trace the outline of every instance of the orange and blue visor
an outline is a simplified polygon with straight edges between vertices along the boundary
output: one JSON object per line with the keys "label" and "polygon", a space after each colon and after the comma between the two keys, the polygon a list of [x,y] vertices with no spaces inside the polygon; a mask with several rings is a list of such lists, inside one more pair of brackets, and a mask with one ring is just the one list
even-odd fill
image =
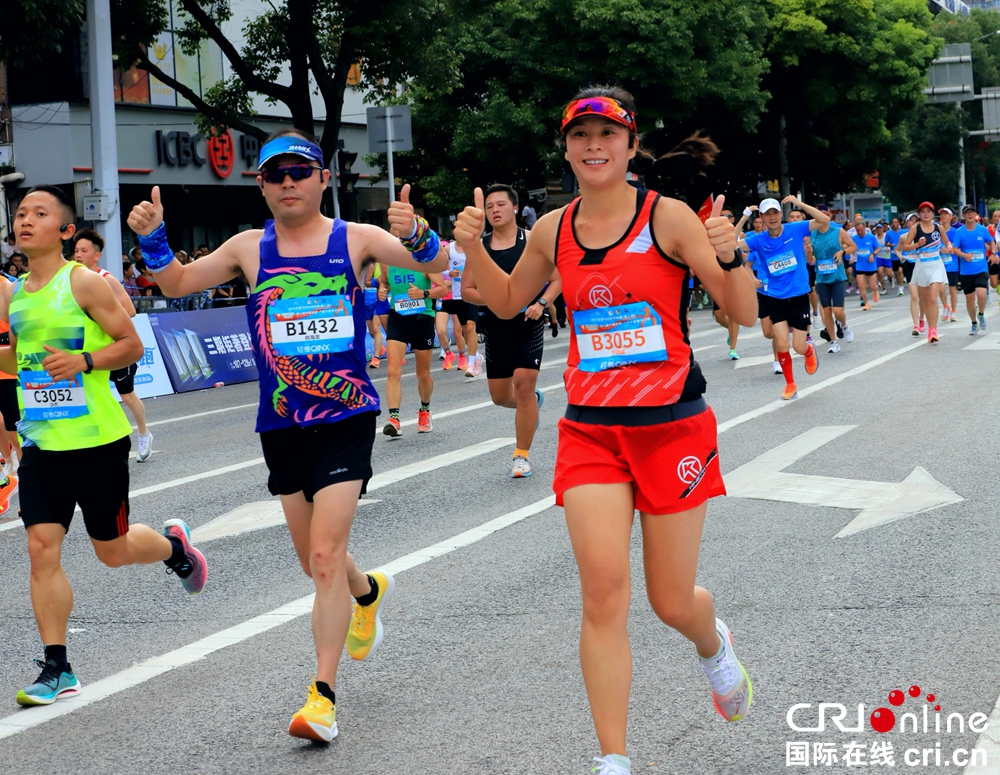
{"label": "orange and blue visor", "polygon": [[561,125],[561,131],[564,135],[570,124],[577,120],[592,116],[602,117],[626,127],[632,131],[637,132],[634,114],[616,100],[609,97],[591,97],[572,101],[564,110]]}

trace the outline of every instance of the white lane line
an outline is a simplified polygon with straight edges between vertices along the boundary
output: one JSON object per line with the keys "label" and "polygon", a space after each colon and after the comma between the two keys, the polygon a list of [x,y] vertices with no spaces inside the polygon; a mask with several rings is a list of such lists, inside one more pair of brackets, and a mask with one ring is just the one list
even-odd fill
{"label": "white lane line", "polygon": [[[495,406],[492,401],[486,401],[451,410],[444,411],[439,413],[436,412],[432,413],[432,420],[458,415],[479,409],[487,408]],[[545,393],[564,388],[563,382],[560,382],[553,385],[538,388],[539,391]],[[417,419],[400,421],[402,427],[417,425]]]}
{"label": "white lane line", "polygon": [[[238,410],[257,407],[259,403],[255,402],[249,404],[239,405],[182,416],[155,421],[147,422],[147,427],[151,427],[189,420],[221,413]],[[134,424],[131,429],[136,430],[137,428]]]}
{"label": "white lane line", "polygon": [[719,424],[717,432],[721,434],[732,428],[764,415],[794,404],[799,400],[812,394],[839,383],[849,378],[863,373],[926,344],[924,339],[917,342],[868,362],[852,369],[810,386],[798,389],[798,398],[791,401],[777,400]]}
{"label": "white lane line", "polygon": [[[111,696],[137,686],[172,670],[191,664],[216,652],[310,613],[313,605],[314,594],[310,594],[263,614],[157,657],[149,659],[123,671],[85,686],[81,694],[48,706],[34,707],[0,719],[0,739],[12,736],[83,708]],[[435,544],[405,555],[377,569],[397,574],[479,541],[505,528],[552,508],[556,497],[551,495],[532,504],[494,519]]]}
{"label": "white lane line", "polygon": [[[202,542],[276,526],[285,522],[279,499],[245,504],[200,526],[192,531],[193,541]],[[371,477],[367,489],[368,493],[395,483],[480,456],[514,444],[515,438],[495,438],[384,472]]]}
{"label": "white lane line", "polygon": [[901,317],[882,325],[867,331],[867,333],[895,333],[912,327],[912,319],[908,314],[905,317]]}
{"label": "white lane line", "polygon": [[1000,333],[991,333],[984,336],[978,336],[973,338],[973,343],[961,348],[964,350],[985,350],[994,351],[1000,348]]}

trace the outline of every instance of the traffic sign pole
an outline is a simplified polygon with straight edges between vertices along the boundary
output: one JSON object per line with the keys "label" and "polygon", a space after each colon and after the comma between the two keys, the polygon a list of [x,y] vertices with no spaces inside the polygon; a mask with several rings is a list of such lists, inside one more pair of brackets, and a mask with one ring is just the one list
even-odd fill
{"label": "traffic sign pole", "polygon": [[392,107],[388,106],[385,109],[386,134],[387,162],[390,196],[390,201],[396,201],[395,182],[393,163],[393,144]]}

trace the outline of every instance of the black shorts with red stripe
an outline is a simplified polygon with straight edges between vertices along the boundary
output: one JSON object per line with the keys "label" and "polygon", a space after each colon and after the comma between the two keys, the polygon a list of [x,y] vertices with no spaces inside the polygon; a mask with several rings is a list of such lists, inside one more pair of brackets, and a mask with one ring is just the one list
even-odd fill
{"label": "black shorts with red stripe", "polygon": [[80,508],[88,534],[95,541],[111,541],[127,533],[129,528],[129,473],[128,466],[131,441],[128,435],[121,439],[96,447],[63,451],[46,451],[34,446],[25,446],[18,471],[21,517],[26,528],[38,524],[61,524],[68,532],[77,504]]}

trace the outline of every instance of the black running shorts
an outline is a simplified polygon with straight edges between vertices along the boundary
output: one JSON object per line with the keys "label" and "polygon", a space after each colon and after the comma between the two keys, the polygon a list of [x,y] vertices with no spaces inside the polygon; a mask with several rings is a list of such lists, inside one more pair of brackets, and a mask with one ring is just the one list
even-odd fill
{"label": "black running shorts", "polygon": [[439,312],[457,316],[461,326],[465,326],[468,322],[469,318],[469,304],[461,300],[449,299],[451,300],[442,300]]}
{"label": "black running shorts", "polygon": [[915,262],[908,261],[903,263],[902,267],[904,276],[904,279],[908,284],[912,282],[912,278],[915,266]]}
{"label": "black running shorts", "polygon": [[109,378],[114,382],[119,395],[126,395],[134,392],[134,377],[137,372],[138,364],[135,363],[125,368],[110,371]]}
{"label": "black running shorts", "polygon": [[966,295],[971,295],[978,289],[989,289],[989,276],[987,272],[983,272],[972,275],[961,275],[962,289]]}
{"label": "black running shorts", "polygon": [[994,263],[990,262],[988,266],[988,274],[991,276],[996,276],[1000,275],[1000,263]]}
{"label": "black running shorts", "polygon": [[[20,413],[17,395],[17,380],[13,379],[0,379],[0,412],[3,416],[4,428],[8,431],[16,431]],[[0,450],[5,455],[7,450]]]}
{"label": "black running shorts", "polygon": [[[959,282],[959,273],[956,271],[947,271],[948,285],[953,288],[957,287]],[[963,284],[964,286],[965,278],[966,277],[962,277]]]}
{"label": "black running shorts", "polygon": [[393,310],[389,310],[386,340],[403,342],[410,345],[413,350],[428,350],[433,349],[435,334],[435,317],[428,314],[402,315]]}
{"label": "black running shorts", "polygon": [[130,436],[101,446],[67,451],[45,451],[33,445],[24,447],[18,473],[21,517],[26,527],[38,524],[61,524],[68,532],[77,504],[81,510],[88,535],[99,542],[113,540],[127,533],[129,528],[129,475],[128,464],[131,445]]}
{"label": "black running shorts", "polygon": [[770,297],[757,291],[758,309],[758,319],[769,318],[769,307]]}
{"label": "black running shorts", "polygon": [[809,285],[811,290],[815,288],[816,282],[817,270],[815,264],[807,264],[808,273],[809,279]]}
{"label": "black running shorts", "polygon": [[330,485],[351,481],[362,481],[362,495],[372,474],[371,458],[376,428],[376,412],[365,412],[339,421],[302,427],[296,426],[261,432],[260,440],[269,474],[267,485],[272,495],[290,495],[301,492],[310,503],[318,491]]}
{"label": "black running shorts", "polygon": [[546,325],[543,318],[536,320],[524,320],[522,314],[511,320],[504,320],[493,317],[488,322],[484,339],[484,354],[488,379],[506,379],[512,377],[516,369],[524,369],[539,370],[542,359]]}
{"label": "black running shorts", "polygon": [[799,330],[808,331],[811,324],[809,294],[804,294],[786,299],[770,298],[768,302],[769,310],[769,315],[772,325],[781,322],[787,322],[790,328]]}

